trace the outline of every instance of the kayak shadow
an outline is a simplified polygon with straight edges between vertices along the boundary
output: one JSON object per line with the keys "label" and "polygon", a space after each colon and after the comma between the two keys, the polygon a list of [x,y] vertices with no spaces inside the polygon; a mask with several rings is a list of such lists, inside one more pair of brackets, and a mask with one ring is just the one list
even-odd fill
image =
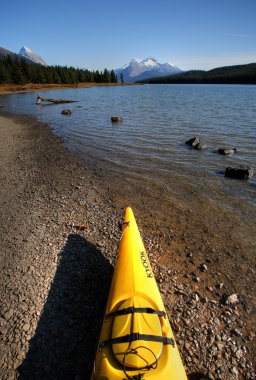
{"label": "kayak shadow", "polygon": [[113,267],[97,248],[79,235],[72,234],[68,236],[66,245],[60,254],[60,258],[56,273],[34,335],[29,342],[29,350],[23,362],[18,369],[19,379],[26,380],[52,380],[89,379],[93,363],[99,335],[113,273]]}
{"label": "kayak shadow", "polygon": [[210,377],[209,376],[202,373],[198,373],[200,372],[196,373],[193,373],[189,375],[188,376],[188,380],[210,380]]}

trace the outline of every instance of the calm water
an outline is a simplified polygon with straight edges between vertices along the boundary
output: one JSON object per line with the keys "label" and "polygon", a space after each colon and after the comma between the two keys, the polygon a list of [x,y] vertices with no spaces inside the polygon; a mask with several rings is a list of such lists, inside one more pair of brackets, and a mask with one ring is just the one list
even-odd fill
{"label": "calm water", "polygon": [[[225,167],[233,165],[249,165],[256,169],[256,86],[180,85],[147,85],[143,86],[113,87],[99,87],[87,89],[71,89],[42,92],[41,96],[78,100],[78,103],[55,105],[35,105],[36,93],[1,95],[0,105],[4,106],[3,110],[14,113],[30,114],[51,125],[57,135],[63,136],[69,147],[77,152],[82,159],[87,157],[107,165],[109,169],[126,176],[129,181],[149,185],[160,184],[171,196],[181,200],[189,201],[189,194],[199,194],[225,207],[240,209],[241,213],[255,212],[256,200],[256,175],[248,181],[231,180],[224,177]],[[207,150],[200,152],[191,149],[183,143],[196,134],[207,144]],[[224,146],[236,147],[238,152],[229,158],[218,154],[217,149]],[[112,115],[120,115],[125,119],[121,124],[111,124]],[[73,111],[72,116],[62,116],[61,111],[67,107]]]}

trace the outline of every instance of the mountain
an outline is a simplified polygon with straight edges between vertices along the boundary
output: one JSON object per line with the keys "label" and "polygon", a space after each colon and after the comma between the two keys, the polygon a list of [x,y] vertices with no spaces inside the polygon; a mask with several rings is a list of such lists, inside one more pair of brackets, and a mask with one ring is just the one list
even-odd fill
{"label": "mountain", "polygon": [[256,84],[256,63],[251,63],[251,64],[227,66],[216,68],[208,71],[198,70],[193,70],[182,73],[175,75],[171,75],[160,77],[162,78],[156,77],[148,78],[145,80],[139,80],[140,83],[161,84],[224,84]]}
{"label": "mountain", "polygon": [[20,52],[18,53],[24,57],[29,59],[35,63],[40,64],[46,66],[48,66],[46,62],[38,55],[30,50],[28,47],[24,46],[20,49]]}
{"label": "mountain", "polygon": [[17,60],[20,61],[23,59],[25,59],[26,62],[30,64],[31,64],[35,63],[28,58],[26,58],[19,54],[17,54],[4,48],[0,47],[0,59],[4,58],[5,57],[10,56],[13,61]]}
{"label": "mountain", "polygon": [[156,59],[152,57],[148,57],[147,59],[141,60],[137,58],[132,59],[130,63],[125,65],[122,67],[114,70],[119,77],[122,72],[125,83],[126,82],[133,82],[138,81],[152,77],[159,77],[168,75],[172,75],[183,72],[179,68],[171,63],[167,63],[161,64]]}

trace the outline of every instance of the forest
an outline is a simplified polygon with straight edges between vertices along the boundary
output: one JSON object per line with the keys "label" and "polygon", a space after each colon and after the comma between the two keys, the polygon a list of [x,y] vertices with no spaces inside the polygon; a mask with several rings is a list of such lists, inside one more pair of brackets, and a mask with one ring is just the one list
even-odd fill
{"label": "forest", "polygon": [[109,71],[106,69],[103,71],[90,71],[86,69],[82,69],[64,66],[45,66],[38,64],[33,64],[29,63],[24,59],[13,59],[9,55],[0,59],[0,84],[25,84],[29,83],[42,84],[74,84],[86,82],[107,83],[117,83],[118,81],[117,77],[114,71]]}
{"label": "forest", "polygon": [[162,84],[256,84],[256,63],[251,63],[253,64],[230,66],[220,67],[208,71],[198,70],[193,70],[174,75],[164,76],[165,77],[152,78],[141,81],[139,83]]}

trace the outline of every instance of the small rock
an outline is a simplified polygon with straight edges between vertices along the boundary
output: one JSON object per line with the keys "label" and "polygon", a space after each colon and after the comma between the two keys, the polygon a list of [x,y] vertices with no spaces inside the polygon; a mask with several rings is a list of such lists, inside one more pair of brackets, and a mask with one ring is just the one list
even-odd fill
{"label": "small rock", "polygon": [[191,146],[192,147],[197,150],[202,150],[206,149],[207,146],[202,142],[200,138],[196,136],[196,137],[191,138],[190,140],[186,141],[186,144]]}
{"label": "small rock", "polygon": [[199,137],[195,136],[197,137],[194,137],[192,138],[187,141],[186,140],[186,144],[191,146],[194,147],[200,143],[201,142]]}
{"label": "small rock", "polygon": [[221,350],[224,348],[225,344],[220,342],[218,342],[217,345],[218,349]]}
{"label": "small rock", "polygon": [[232,367],[231,372],[236,375],[240,374],[239,373],[236,367]]}
{"label": "small rock", "polygon": [[253,169],[250,167],[243,166],[240,166],[236,167],[227,167],[225,171],[225,176],[230,178],[239,179],[248,179],[252,177],[253,175]]}
{"label": "small rock", "polygon": [[208,268],[206,264],[201,264],[200,269],[202,272],[206,272]]}
{"label": "small rock", "polygon": [[30,328],[30,325],[27,323],[26,322],[23,326],[23,330],[24,332],[28,332]]}
{"label": "small rock", "polygon": [[236,148],[219,148],[218,151],[219,154],[224,155],[231,155],[235,153],[237,151]]}
{"label": "small rock", "polygon": [[225,285],[222,283],[218,283],[216,286],[217,289],[223,289],[221,288]]}
{"label": "small rock", "polygon": [[228,296],[225,301],[225,304],[230,305],[231,305],[235,304],[239,302],[237,294],[233,294],[229,296]]}
{"label": "small rock", "polygon": [[231,334],[233,335],[242,337],[243,335],[239,329],[238,328],[234,328],[236,329],[231,330]]}
{"label": "small rock", "polygon": [[119,116],[112,116],[111,119],[112,122],[122,122],[123,120],[123,118]]}
{"label": "small rock", "polygon": [[64,109],[61,113],[64,115],[71,115],[72,114],[71,110],[67,109]]}
{"label": "small rock", "polygon": [[207,148],[206,144],[205,144],[201,141],[193,147],[197,150],[203,150]]}
{"label": "small rock", "polygon": [[14,310],[13,309],[9,309],[4,315],[4,319],[7,320],[8,320],[13,316],[14,312]]}
{"label": "small rock", "polygon": [[2,327],[6,325],[6,320],[4,318],[0,318],[0,326]]}

